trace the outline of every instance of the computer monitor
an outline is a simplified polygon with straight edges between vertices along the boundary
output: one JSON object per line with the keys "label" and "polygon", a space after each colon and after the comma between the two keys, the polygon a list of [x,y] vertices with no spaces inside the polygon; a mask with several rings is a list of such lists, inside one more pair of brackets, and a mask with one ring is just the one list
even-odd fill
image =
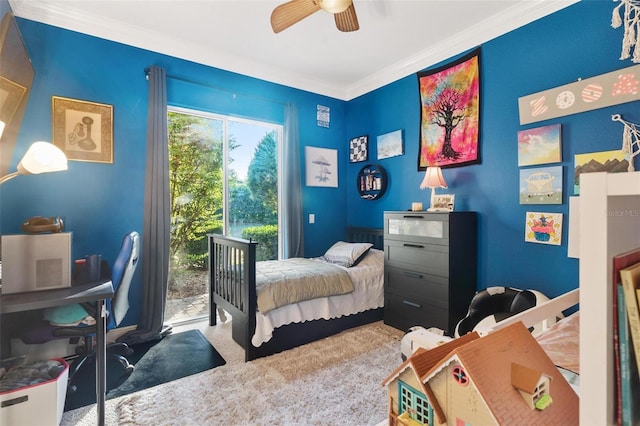
{"label": "computer monitor", "polygon": [[5,235],[1,236],[2,284],[2,294],[6,294],[69,287],[71,283],[71,233],[52,233],[31,235],[26,234],[12,235]]}

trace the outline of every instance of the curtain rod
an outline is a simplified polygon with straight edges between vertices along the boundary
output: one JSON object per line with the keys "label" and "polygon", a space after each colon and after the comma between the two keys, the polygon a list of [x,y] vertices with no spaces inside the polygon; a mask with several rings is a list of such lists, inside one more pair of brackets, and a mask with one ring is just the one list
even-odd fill
{"label": "curtain rod", "polygon": [[[239,95],[261,100],[279,105],[286,106],[286,103],[281,102],[266,98],[240,92],[234,92],[211,84],[198,81],[184,77],[173,75],[167,73],[166,78],[170,79],[184,82],[205,87],[224,92],[231,94],[234,98]],[[148,82],[149,78],[150,68],[145,68],[144,70],[145,78]]]}

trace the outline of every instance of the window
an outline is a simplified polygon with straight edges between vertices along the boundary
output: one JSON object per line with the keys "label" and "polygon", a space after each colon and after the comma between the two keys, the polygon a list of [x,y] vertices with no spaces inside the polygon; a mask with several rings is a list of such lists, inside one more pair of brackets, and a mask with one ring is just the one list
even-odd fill
{"label": "window", "polygon": [[426,398],[425,395],[403,382],[399,380],[399,397],[400,405],[398,411],[400,415],[407,412],[412,419],[423,424],[433,424],[433,411]]}
{"label": "window", "polygon": [[466,373],[462,367],[461,366],[457,366],[453,368],[452,372],[454,380],[459,384],[463,386],[467,385],[469,381]]}
{"label": "window", "polygon": [[[279,167],[281,155],[282,126],[263,122],[173,107],[168,107],[168,118],[171,220],[170,241],[170,259],[169,300],[200,296],[208,292],[206,276],[194,280],[193,275],[205,275],[208,260],[207,233],[219,233],[259,241],[257,252],[258,261],[281,258],[282,248],[280,226],[280,174]],[[165,314],[169,323],[172,316]]]}

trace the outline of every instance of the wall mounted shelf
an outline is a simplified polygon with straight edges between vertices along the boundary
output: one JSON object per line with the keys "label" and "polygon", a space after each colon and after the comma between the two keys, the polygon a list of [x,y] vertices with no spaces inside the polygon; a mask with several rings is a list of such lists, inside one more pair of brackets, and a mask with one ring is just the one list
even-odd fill
{"label": "wall mounted shelf", "polygon": [[374,200],[380,198],[385,193],[387,185],[387,176],[386,172],[382,166],[371,164],[367,164],[361,168],[358,174],[356,183],[358,192],[361,198],[367,200]]}

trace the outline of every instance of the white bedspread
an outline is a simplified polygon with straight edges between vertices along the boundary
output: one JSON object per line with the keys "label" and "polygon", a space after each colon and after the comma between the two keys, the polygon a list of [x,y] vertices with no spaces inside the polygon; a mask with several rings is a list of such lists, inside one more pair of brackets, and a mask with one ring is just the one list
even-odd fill
{"label": "white bedspread", "polygon": [[[331,319],[362,312],[371,309],[379,308],[384,306],[384,251],[371,249],[365,258],[356,266],[349,268],[343,268],[349,273],[354,285],[354,292],[342,295],[319,298],[281,307],[268,312],[264,316],[261,312],[256,312],[256,331],[252,339],[252,344],[257,347],[271,339],[275,328],[288,324],[308,321],[316,319]],[[315,258],[316,261],[321,262],[321,258]]]}

